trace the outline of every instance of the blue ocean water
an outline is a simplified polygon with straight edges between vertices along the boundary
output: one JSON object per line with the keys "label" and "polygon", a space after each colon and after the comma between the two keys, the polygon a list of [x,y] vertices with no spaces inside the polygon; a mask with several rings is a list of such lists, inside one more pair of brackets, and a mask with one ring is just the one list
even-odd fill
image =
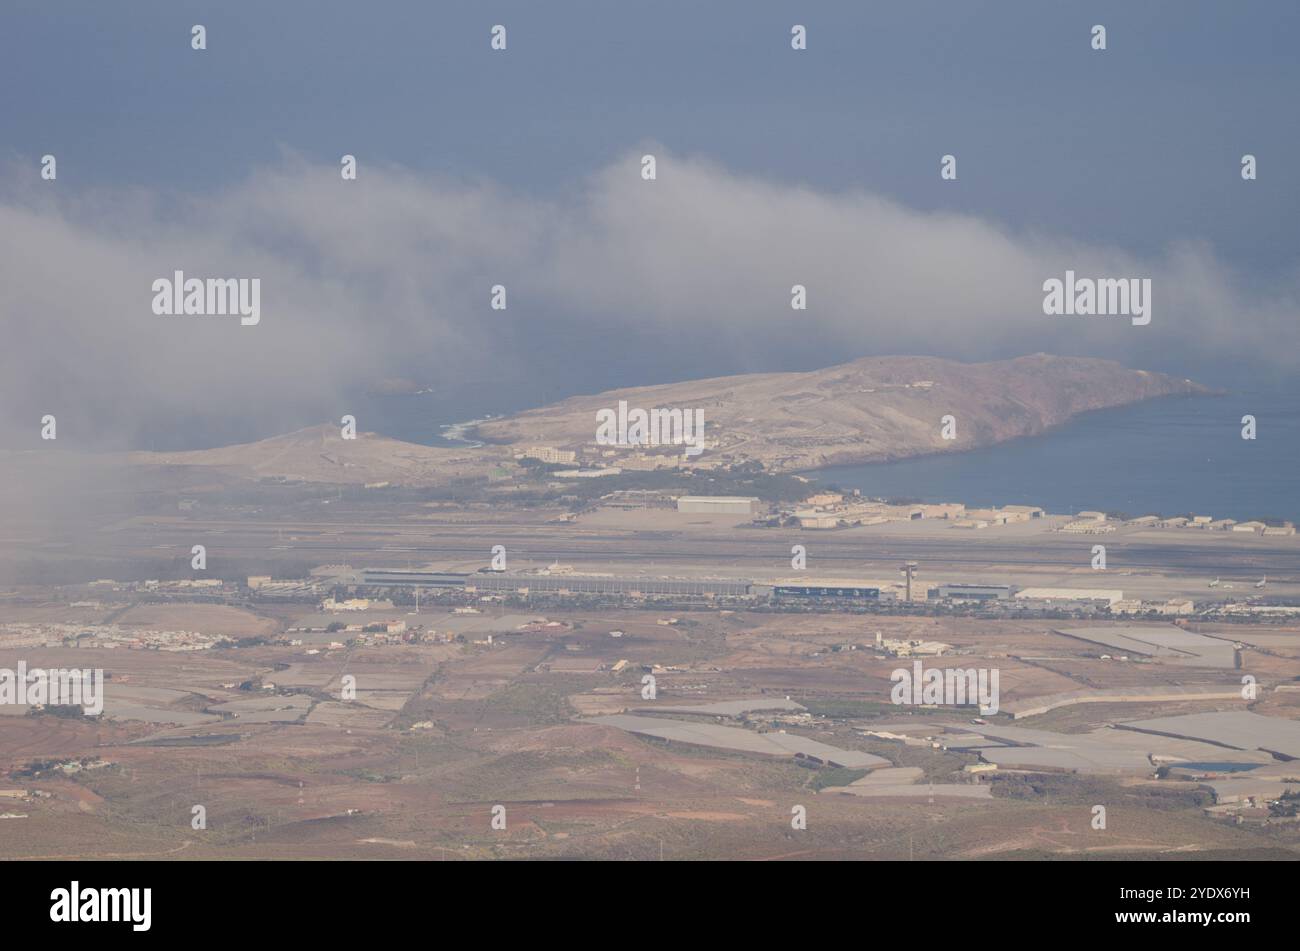
{"label": "blue ocean water", "polygon": [[[824,484],[859,489],[865,496],[963,502],[969,505],[1034,504],[1058,514],[1092,510],[1141,514],[1177,515],[1190,512],[1237,519],[1280,518],[1300,522],[1300,388],[1236,391],[1224,396],[1159,399],[1127,407],[1085,414],[1049,433],[965,453],[936,455],[896,462],[828,468],[810,474]],[[1256,417],[1257,439],[1242,439],[1242,419],[1246,414]]]}

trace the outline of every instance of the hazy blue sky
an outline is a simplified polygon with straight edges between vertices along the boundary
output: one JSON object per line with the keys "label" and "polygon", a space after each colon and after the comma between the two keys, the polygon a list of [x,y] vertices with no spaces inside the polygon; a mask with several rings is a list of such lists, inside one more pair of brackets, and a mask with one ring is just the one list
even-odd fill
{"label": "hazy blue sky", "polygon": [[[1289,0],[1094,2],[672,2],[329,2],[9,2],[0,36],[0,80],[8,92],[0,120],[0,143],[22,154],[57,152],[66,176],[98,183],[209,188],[276,159],[281,145],[332,162],[344,151],[413,168],[485,177],[530,189],[559,189],[641,141],[659,140],[679,153],[706,155],[737,171],[828,188],[866,187],[918,208],[952,209],[1143,249],[1188,237],[1210,239],[1222,258],[1245,267],[1293,267],[1300,181],[1291,164],[1299,152],[1300,5]],[[1260,155],[1261,180],[1244,190],[1235,172],[1243,151]],[[936,175],[937,157],[947,151],[959,155],[959,185],[944,185]],[[809,28],[808,55],[789,55],[788,29],[796,21]],[[507,58],[488,50],[488,28],[499,21],[510,30]],[[197,60],[185,41],[195,21],[209,29],[209,50]],[[1095,55],[1086,41],[1093,22],[1108,26],[1109,50]]]}
{"label": "hazy blue sky", "polygon": [[[30,353],[0,369],[80,376],[103,351],[51,351],[75,336],[90,301],[104,302],[94,321],[131,328],[141,354],[165,331],[134,302],[151,273],[228,261],[265,269],[270,313],[263,336],[227,334],[228,356],[244,365],[237,393],[252,394],[275,373],[273,340],[278,299],[283,340],[305,347],[310,328],[369,328],[346,346],[381,350],[350,379],[345,364],[325,368],[341,386],[424,368],[451,383],[488,379],[497,365],[533,375],[542,394],[747,370],[808,368],[864,354],[914,351],[982,359],[1042,349],[1117,357],[1131,364],[1229,380],[1296,315],[1298,197],[1300,4],[1292,2],[744,2],[218,2],[44,3],[9,0],[1,30],[0,211],[14,246],[49,240],[43,259],[121,286],[76,302],[56,284],[13,291],[1,315],[12,331],[18,306],[52,312],[44,326],[21,329]],[[726,265],[747,230],[773,236],[773,257],[749,261],[758,276],[804,247],[803,275],[825,262],[806,327],[751,316],[768,301],[704,294],[687,343],[664,346],[665,329],[695,298],[659,299],[659,287],[702,281],[681,259],[619,271],[617,290],[584,288],[583,253],[599,278],[643,252],[699,241],[681,256]],[[1162,309],[1146,334],[1091,328],[1039,336],[1038,283],[1074,260],[1065,249],[1077,241],[1084,260],[1137,262],[1156,273]],[[289,166],[325,176],[345,152],[359,157],[361,205],[295,184]],[[647,149],[663,156],[661,207],[621,194],[617,169]],[[350,240],[405,252],[347,275],[349,255],[319,246],[319,228],[351,229]],[[483,359],[481,282],[501,279],[520,292],[495,326],[493,362]],[[914,291],[937,269],[1005,243],[1013,255],[974,266],[931,300]],[[291,271],[300,288],[339,281],[310,314],[287,315],[276,269]],[[827,236],[825,249],[795,236],[779,251],[782,216],[741,221],[761,204],[790,206],[805,235]],[[178,365],[213,356],[206,330],[160,350]],[[400,210],[404,202],[448,223],[455,208],[471,223],[430,236]],[[872,258],[909,242],[915,257],[870,274]],[[497,228],[476,234],[464,203],[482,200]],[[1007,293],[962,308],[985,274]],[[39,156],[58,155],[58,188],[37,179]],[[1276,351],[1260,358],[1265,375],[1295,370]],[[941,154],[958,156],[958,182],[939,180]],[[1259,181],[1240,180],[1242,153],[1258,155]],[[492,24],[508,26],[509,50],[488,49]],[[0,278],[31,276],[31,260],[0,265]],[[791,24],[808,26],[808,51],[790,50]],[[208,50],[190,50],[191,24],[207,26]],[[1089,49],[1092,24],[1106,24],[1109,49]],[[1221,358],[1240,326],[1246,341],[1230,363]],[[869,277],[830,292],[861,261]],[[913,290],[871,290],[902,273]],[[19,395],[34,406],[46,397],[31,381]],[[649,219],[676,213],[683,234]],[[792,277],[774,277],[774,308]],[[376,344],[390,330],[401,346]],[[894,230],[876,227],[897,211]]]}

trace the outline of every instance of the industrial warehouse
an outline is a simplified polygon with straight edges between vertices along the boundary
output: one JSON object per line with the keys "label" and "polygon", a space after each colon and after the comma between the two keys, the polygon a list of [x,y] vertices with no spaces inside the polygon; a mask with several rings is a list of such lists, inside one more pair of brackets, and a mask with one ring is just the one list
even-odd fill
{"label": "industrial warehouse", "polygon": [[361,572],[361,584],[368,587],[414,587],[459,590],[469,594],[541,595],[646,598],[748,599],[754,596],[754,584],[747,580],[715,579],[679,579],[664,577],[620,577],[597,575],[486,572],[466,573],[375,570]]}
{"label": "industrial warehouse", "polygon": [[746,579],[595,575],[566,572],[557,574],[520,572],[512,573],[485,571],[474,573],[377,569],[366,569],[360,573],[356,583],[365,587],[388,588],[413,587],[463,591],[468,594],[536,595],[618,597],[633,599],[671,598],[718,600],[732,599],[747,601],[767,600],[881,602],[896,599],[892,586],[885,582],[854,582],[819,580],[760,583]]}
{"label": "industrial warehouse", "polygon": [[[1009,585],[946,584],[912,590],[911,581],[859,580],[821,578],[759,580],[736,578],[595,574],[562,570],[457,572],[429,570],[366,569],[337,579],[356,587],[382,589],[419,588],[489,597],[704,601],[709,602],[732,601],[750,604],[816,605],[850,607],[854,605],[971,606],[1013,614],[1052,612],[1092,614],[1111,611],[1123,601],[1122,591],[1110,589],[1019,588]],[[1149,606],[1159,614],[1163,604]]]}

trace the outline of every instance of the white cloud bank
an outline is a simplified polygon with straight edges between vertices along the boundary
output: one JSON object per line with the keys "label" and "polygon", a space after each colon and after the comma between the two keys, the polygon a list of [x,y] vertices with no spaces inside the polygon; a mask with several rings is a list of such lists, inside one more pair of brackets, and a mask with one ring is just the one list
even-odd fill
{"label": "white cloud bank", "polygon": [[[592,331],[573,335],[573,372],[607,358],[620,330],[662,340],[660,355],[710,347],[748,354],[757,368],[780,369],[780,353],[793,341],[821,340],[835,361],[867,353],[926,353],[979,359],[1043,350],[1111,356],[1135,365],[1158,350],[1295,365],[1300,281],[1269,289],[1242,288],[1204,246],[1189,242],[1151,260],[1057,235],[1015,234],[972,216],[919,212],[867,193],[831,193],[739,176],[707,161],[677,157],[658,148],[658,181],[641,181],[639,153],[627,155],[558,198],[525,196],[493,184],[442,180],[363,162],[357,182],[342,181],[337,168],[290,159],[216,195],[179,196],[132,190],[104,193],[12,175],[0,201],[1,440],[36,429],[32,413],[56,412],[107,441],[137,440],[147,421],[190,420],[203,427],[238,414],[263,413],[271,430],[355,384],[421,368],[428,377],[528,373],[536,339],[551,322]],[[1145,328],[1121,319],[1044,317],[1042,283],[1070,268],[1082,276],[1149,277],[1153,283],[1153,321]],[[151,313],[151,282],[176,270],[195,277],[259,277],[262,285],[261,325],[242,328],[237,318],[159,317]],[[489,287],[508,287],[509,310],[489,309]],[[808,311],[790,310],[790,287],[808,286]]]}

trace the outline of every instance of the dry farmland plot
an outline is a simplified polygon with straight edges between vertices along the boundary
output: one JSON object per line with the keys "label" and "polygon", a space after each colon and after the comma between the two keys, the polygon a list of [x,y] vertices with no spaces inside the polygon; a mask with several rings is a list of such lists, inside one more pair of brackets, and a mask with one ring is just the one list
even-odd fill
{"label": "dry farmland plot", "polygon": [[[820,785],[847,781],[852,772],[806,768],[790,760],[705,749],[644,738],[583,720],[608,708],[641,707],[641,665],[658,665],[659,702],[706,702],[787,694],[829,717],[783,726],[791,733],[882,756],[896,766],[920,768],[921,782],[952,783],[976,756],[864,737],[854,727],[923,722],[888,705],[891,670],[911,660],[874,657],[874,636],[943,641],[959,653],[924,660],[925,666],[997,666],[1004,699],[1079,689],[1083,682],[1166,683],[1169,671],[1150,665],[1106,666],[1077,641],[1051,634],[1042,624],[953,619],[674,612],[681,623],[661,626],[653,612],[547,611],[570,628],[495,637],[493,645],[429,644],[353,647],[312,655],[281,644],[171,656],[152,651],[45,649],[29,652],[48,664],[101,665],[112,672],[110,699],[142,707],[141,715],[239,716],[235,719],[176,730],[127,721],[0,717],[0,753],[16,752],[24,762],[44,756],[100,756],[112,766],[50,781],[64,792],[33,804],[0,847],[2,856],[31,855],[37,841],[70,854],[89,849],[72,834],[93,840],[93,854],[222,857],[522,858],[527,857],[736,858],[995,858],[1015,855],[1098,856],[1192,849],[1292,849],[1294,833],[1233,828],[1204,816],[1187,783],[1155,783],[1156,792],[1058,775],[1026,798],[1003,795],[977,803],[910,798],[869,800],[818,793]],[[1074,731],[1110,718],[1165,715],[1184,705],[1097,705],[1053,711],[1033,724]],[[1268,693],[1256,705],[1293,717],[1300,694]],[[1089,828],[1093,801],[1111,806],[1107,831]],[[190,829],[190,808],[201,801],[208,810],[208,830]],[[809,811],[807,831],[790,829],[790,808],[799,803]],[[499,803],[508,810],[507,830],[490,829],[490,808]],[[276,691],[225,689],[250,680],[276,684]],[[341,701],[346,676],[355,677],[356,700]],[[1263,654],[1283,672],[1289,658]]]}
{"label": "dry farmland plot", "polygon": [[266,637],[278,633],[282,626],[277,620],[264,617],[242,608],[217,604],[197,603],[166,603],[162,604],[143,604],[132,607],[118,616],[115,622],[123,627],[162,630],[184,630],[236,638]]}

